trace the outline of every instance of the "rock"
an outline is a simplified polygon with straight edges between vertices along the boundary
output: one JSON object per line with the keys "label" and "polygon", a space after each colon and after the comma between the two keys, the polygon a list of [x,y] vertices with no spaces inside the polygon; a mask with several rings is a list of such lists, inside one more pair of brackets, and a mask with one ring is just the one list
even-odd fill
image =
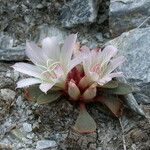
{"label": "rock", "polygon": [[17,40],[1,32],[0,35],[0,60],[10,61],[14,61],[15,60],[20,61],[25,59],[24,48],[25,50],[24,46],[19,45],[17,46],[16,47]]}
{"label": "rock", "polygon": [[109,17],[109,10],[110,0],[104,0],[106,1],[102,1],[99,7],[99,9],[97,17],[97,23],[100,24],[107,20]]}
{"label": "rock", "polygon": [[[112,35],[112,36],[116,36],[121,34],[122,32],[127,31],[131,29],[135,28],[142,24],[149,16],[150,12],[150,1],[148,0],[115,0],[111,0],[110,3],[109,21],[110,28]],[[150,19],[142,25],[146,26],[150,25]]]}
{"label": "rock", "polygon": [[35,135],[34,133],[30,133],[28,134],[27,135],[28,140],[29,139],[33,139]]}
{"label": "rock", "polygon": [[60,19],[61,22],[63,27],[67,27],[68,28],[73,27],[77,25],[82,24],[92,23],[96,20],[99,4],[102,1],[96,0],[72,0],[66,3],[66,4],[62,6],[61,10]]}
{"label": "rock", "polygon": [[55,141],[47,140],[41,140],[37,142],[36,149],[41,150],[41,149],[50,148],[56,147],[57,145]]}
{"label": "rock", "polygon": [[149,91],[150,87],[150,82],[146,83],[142,83],[139,85],[138,85],[140,89],[140,91],[139,92],[135,92],[134,95],[136,99],[138,102],[138,103],[143,104],[150,104],[150,89]]}
{"label": "rock", "polygon": [[25,56],[24,49],[4,49],[0,48],[0,60],[9,61],[20,61],[25,60]]}
{"label": "rock", "polygon": [[31,132],[32,130],[32,125],[28,123],[24,122],[26,123],[23,123],[23,128],[25,132]]}
{"label": "rock", "polygon": [[122,66],[121,69],[127,79],[137,79],[142,80],[145,82],[150,82],[150,49],[149,51],[150,45],[150,27],[146,28],[138,29],[135,29],[130,31],[122,34],[122,35],[109,42],[108,44],[112,44],[118,48],[119,49],[119,53],[125,56],[126,57],[126,61],[125,62]]}
{"label": "rock", "polygon": [[7,89],[1,89],[0,91],[0,95],[2,98],[2,99],[7,101],[10,100],[14,100],[14,99],[16,95],[16,94],[13,90]]}
{"label": "rock", "polygon": [[21,107],[23,104],[23,99],[21,95],[19,96],[18,96],[16,100],[16,105],[17,103],[18,107]]}
{"label": "rock", "polygon": [[12,136],[13,135],[20,140],[24,142],[28,142],[28,140],[22,132],[18,129],[15,129],[11,130],[11,132]]}
{"label": "rock", "polygon": [[64,145],[66,145],[65,149],[72,149],[87,150],[95,150],[96,148],[96,133],[88,134],[80,134],[75,132],[71,130],[68,135],[67,139],[64,141]]}
{"label": "rock", "polygon": [[96,39],[100,42],[103,42],[104,41],[103,36],[101,32],[100,32],[95,35]]}

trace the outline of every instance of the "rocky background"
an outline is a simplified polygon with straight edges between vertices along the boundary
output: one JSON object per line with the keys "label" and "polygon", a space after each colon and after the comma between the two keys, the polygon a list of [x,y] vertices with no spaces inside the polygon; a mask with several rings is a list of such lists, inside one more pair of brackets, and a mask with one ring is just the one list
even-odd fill
{"label": "rocky background", "polygon": [[[150,91],[150,0],[34,0],[0,0],[0,150],[35,150],[33,149],[65,150],[122,150],[126,144],[127,150],[150,150]],[[127,59],[126,63],[121,68],[124,72],[126,79],[139,87],[140,91],[134,94],[136,101],[131,101],[128,106],[135,106],[144,111],[145,116],[138,115],[137,110],[133,111],[127,107],[125,108],[124,115],[121,119],[121,126],[118,119],[112,117],[110,113],[103,111],[103,107],[99,105],[90,105],[88,110],[98,124],[97,130],[95,134],[85,135],[80,135],[74,132],[71,127],[75,122],[78,112],[77,108],[67,101],[63,99],[56,103],[49,105],[38,105],[25,99],[21,90],[15,90],[16,82],[24,76],[14,71],[10,66],[16,62],[21,61],[27,61],[24,54],[25,44],[27,40],[31,40],[38,42],[43,38],[47,36],[52,36],[57,35],[61,42],[69,33],[78,33],[78,38],[81,44],[85,44],[92,48],[98,46],[102,46],[109,41],[109,42],[118,47],[119,50]],[[125,139],[125,143],[123,141],[123,136]]]}

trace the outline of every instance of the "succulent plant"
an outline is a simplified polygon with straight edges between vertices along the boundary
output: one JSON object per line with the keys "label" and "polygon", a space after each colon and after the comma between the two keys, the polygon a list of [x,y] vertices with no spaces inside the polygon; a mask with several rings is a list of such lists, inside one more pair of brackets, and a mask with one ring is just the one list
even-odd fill
{"label": "succulent plant", "polygon": [[25,88],[25,97],[30,100],[34,101],[40,104],[51,103],[57,100],[60,100],[60,96],[67,95],[69,100],[79,104],[80,108],[79,115],[73,128],[77,131],[81,133],[88,133],[95,132],[96,128],[96,124],[94,120],[87,111],[86,106],[87,103],[99,102],[108,107],[115,117],[119,117],[122,115],[123,107],[123,103],[121,95],[125,95],[130,93],[134,90],[132,86],[125,83],[120,82],[115,78],[123,76],[123,72],[116,72],[116,68],[120,66],[124,62],[125,58],[122,56],[117,56],[117,50],[114,46],[110,45],[107,46],[103,49],[96,48],[91,50],[85,46],[80,46],[80,44],[76,42],[77,34],[70,34],[64,42],[64,44],[59,43],[56,37],[48,38],[50,37],[45,38],[41,43],[41,47],[32,42],[28,42],[26,45],[26,54],[34,64],[22,63],[17,63],[12,66],[15,70],[28,75],[32,77],[20,80],[17,84],[18,88]]}

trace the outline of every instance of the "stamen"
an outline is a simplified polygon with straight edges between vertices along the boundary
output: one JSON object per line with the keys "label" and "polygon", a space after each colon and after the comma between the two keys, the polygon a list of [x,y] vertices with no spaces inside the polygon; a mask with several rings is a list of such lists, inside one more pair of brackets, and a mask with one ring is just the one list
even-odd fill
{"label": "stamen", "polygon": [[49,65],[49,61],[50,62],[54,61],[50,58],[47,60],[47,69]]}
{"label": "stamen", "polygon": [[60,67],[60,62],[55,62],[52,64],[48,67],[47,67],[49,71],[53,71],[55,68],[55,67],[59,65]]}
{"label": "stamen", "polygon": [[43,68],[47,70],[47,67],[42,65],[36,64],[35,65],[42,68],[39,69]]}

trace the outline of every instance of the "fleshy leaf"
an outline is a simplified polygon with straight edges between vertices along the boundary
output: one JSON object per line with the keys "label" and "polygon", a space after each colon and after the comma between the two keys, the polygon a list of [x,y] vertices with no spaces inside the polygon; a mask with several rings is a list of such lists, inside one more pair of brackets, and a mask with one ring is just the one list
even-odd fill
{"label": "fleshy leaf", "polygon": [[85,104],[81,104],[80,107],[80,112],[75,124],[74,129],[76,131],[83,134],[90,133],[92,133],[96,131],[96,124],[94,120],[89,114],[86,109]]}
{"label": "fleshy leaf", "polygon": [[102,86],[102,88],[110,88],[110,89],[118,87],[118,81],[113,81],[113,80],[109,82]]}
{"label": "fleshy leaf", "polygon": [[25,88],[25,93],[24,94],[26,99],[31,101],[35,101],[36,102],[38,97],[40,97],[38,96],[44,93],[39,89],[39,86],[35,85],[36,86],[31,86],[27,88]]}
{"label": "fleshy leaf", "polygon": [[30,86],[30,87],[25,89],[25,98],[31,101],[34,101],[38,103],[39,104],[43,104],[50,103],[58,99],[61,95],[62,94],[58,91],[48,91],[47,94],[43,93],[39,88],[38,86]]}
{"label": "fleshy leaf", "polygon": [[125,83],[118,82],[118,87],[111,89],[109,89],[105,90],[105,89],[103,90],[107,93],[111,94],[124,95],[134,92],[134,88],[130,85]]}
{"label": "fleshy leaf", "polygon": [[53,102],[58,99],[61,95],[61,93],[57,91],[53,92],[55,91],[49,91],[47,94],[43,93],[37,98],[37,103],[40,104],[45,104]]}
{"label": "fleshy leaf", "polygon": [[97,100],[103,104],[107,107],[108,107],[111,112],[117,117],[120,117],[122,114],[123,108],[123,104],[121,100],[117,97],[110,95],[106,95],[108,96],[102,96],[97,99]]}

